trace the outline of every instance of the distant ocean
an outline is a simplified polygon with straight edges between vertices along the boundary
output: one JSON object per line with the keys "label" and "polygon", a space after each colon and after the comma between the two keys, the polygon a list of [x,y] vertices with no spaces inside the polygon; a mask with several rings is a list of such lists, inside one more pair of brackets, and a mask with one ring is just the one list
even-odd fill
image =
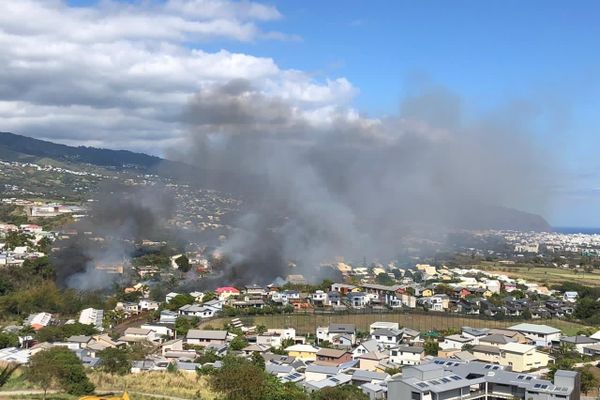
{"label": "distant ocean", "polygon": [[553,230],[556,232],[568,234],[582,233],[583,234],[600,234],[600,228],[596,228],[568,227],[553,227]]}

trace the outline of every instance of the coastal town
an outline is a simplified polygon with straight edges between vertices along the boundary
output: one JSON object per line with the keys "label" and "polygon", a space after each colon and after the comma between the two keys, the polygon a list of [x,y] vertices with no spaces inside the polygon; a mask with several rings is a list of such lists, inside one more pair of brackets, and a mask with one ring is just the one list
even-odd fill
{"label": "coastal town", "polygon": [[[170,255],[166,265],[129,260],[123,265],[95,265],[100,271],[128,277],[110,308],[87,307],[70,316],[41,308],[23,317],[20,324],[3,325],[1,335],[7,338],[0,352],[0,362],[27,365],[35,354],[53,347],[70,349],[87,369],[102,369],[107,349],[126,353],[139,348],[144,350],[128,363],[126,374],[165,373],[172,370],[202,376],[220,368],[228,357],[264,360],[264,370],[282,382],[296,385],[307,393],[351,384],[371,399],[427,398],[432,393],[447,399],[516,397],[520,398],[577,399],[581,396],[580,376],[572,372],[572,368],[594,368],[600,359],[600,332],[589,326],[574,330],[581,315],[581,292],[512,276],[510,268],[521,258],[525,244],[537,243],[537,257],[552,251],[583,253],[596,246],[596,235],[528,234],[498,232],[514,250],[510,258],[498,261],[494,272],[468,265],[463,267],[417,263],[408,268],[390,264],[353,265],[340,261],[319,267],[335,271],[342,280],[312,283],[292,268],[290,274],[268,285],[219,286],[162,292],[151,289],[157,277],[174,279],[183,267],[199,275],[196,283],[217,273],[214,257],[202,250]],[[5,271],[18,269],[50,255],[61,238],[74,233],[48,230],[34,223],[17,224],[0,224],[1,245],[0,264]],[[66,214],[86,216],[84,207],[21,202],[31,218],[48,218]],[[584,269],[581,265],[551,264],[556,271]],[[572,364],[563,364],[564,359],[572,360]],[[308,323],[297,323],[303,317]]]}

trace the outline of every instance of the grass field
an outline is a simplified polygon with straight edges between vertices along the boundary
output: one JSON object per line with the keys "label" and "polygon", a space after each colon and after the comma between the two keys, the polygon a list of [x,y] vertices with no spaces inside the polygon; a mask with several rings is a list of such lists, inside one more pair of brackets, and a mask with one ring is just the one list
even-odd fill
{"label": "grass field", "polygon": [[89,378],[96,386],[96,390],[126,390],[144,393],[158,394],[190,399],[195,398],[199,398],[203,400],[212,400],[217,398],[216,394],[209,389],[206,379],[202,377],[198,377],[196,373],[186,373],[182,372],[172,373],[167,373],[159,371],[155,372],[147,372],[122,376],[112,375],[97,371],[93,371],[88,374]]}
{"label": "grass field", "polygon": [[[465,316],[432,312],[424,314],[394,312],[396,313],[345,314],[297,314],[271,315],[239,318],[248,326],[255,325],[263,325],[270,328],[294,327],[298,334],[315,333],[317,326],[325,326],[331,323],[344,323],[355,324],[359,331],[368,331],[370,323],[378,321],[398,322],[400,326],[416,329],[420,331],[458,329],[464,326],[468,326],[476,328],[504,328],[514,325],[519,322],[476,318]],[[540,321],[536,323],[551,325],[561,330],[568,335],[572,335],[587,326],[568,321],[560,320],[553,320],[549,321]],[[219,329],[225,324],[230,322],[231,318],[221,318],[204,322],[199,326],[204,327],[208,325]]]}
{"label": "grass field", "polygon": [[546,285],[557,285],[566,281],[579,283],[588,286],[600,286],[600,272],[584,273],[575,273],[570,270],[559,268],[509,266],[501,264],[488,262],[483,262],[480,267],[483,271],[507,275],[512,278],[521,278],[534,283],[538,283]]}

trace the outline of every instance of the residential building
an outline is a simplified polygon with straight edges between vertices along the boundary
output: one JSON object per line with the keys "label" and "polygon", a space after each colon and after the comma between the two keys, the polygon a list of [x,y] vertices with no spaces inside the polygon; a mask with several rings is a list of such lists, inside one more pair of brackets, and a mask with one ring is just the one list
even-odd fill
{"label": "residential building", "polygon": [[87,309],[82,310],[80,314],[78,322],[85,325],[91,325],[97,328],[102,328],[103,323],[104,311],[99,309],[89,308],[85,308]]}
{"label": "residential building", "polygon": [[424,348],[419,346],[398,346],[398,347],[390,349],[390,354],[389,361],[395,364],[402,365],[417,365],[421,363],[425,356]]}
{"label": "residential building", "polygon": [[550,346],[553,341],[560,341],[561,331],[558,329],[550,326],[526,323],[520,323],[522,324],[515,325],[508,328],[509,330],[516,331],[521,333],[530,340],[537,346]]}
{"label": "residential building", "polygon": [[184,343],[194,345],[204,346],[205,347],[209,345],[222,345],[226,343],[229,337],[228,332],[223,330],[206,330],[190,329],[184,338]]}
{"label": "residential building", "polygon": [[534,369],[546,367],[550,360],[549,355],[536,349],[535,345],[530,345],[515,343],[509,343],[499,347],[501,352],[499,363],[502,365],[511,367],[512,371],[519,372],[525,372]]}

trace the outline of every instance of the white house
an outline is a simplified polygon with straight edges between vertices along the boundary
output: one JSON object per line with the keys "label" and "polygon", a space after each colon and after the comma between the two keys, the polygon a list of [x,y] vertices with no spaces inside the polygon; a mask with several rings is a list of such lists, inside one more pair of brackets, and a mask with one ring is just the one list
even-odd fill
{"label": "white house", "polygon": [[370,327],[369,333],[372,334],[374,330],[383,329],[392,329],[399,330],[399,323],[393,322],[382,321],[378,321],[371,324]]}
{"label": "white house", "polygon": [[397,346],[401,342],[403,335],[403,331],[396,329],[377,329],[372,332],[370,336],[372,340],[376,340],[379,343],[385,347],[390,347]]}
{"label": "white house", "polygon": [[559,341],[561,336],[561,331],[558,329],[550,326],[526,323],[522,323],[509,327],[508,329],[513,331],[517,331],[521,333],[533,342],[537,346],[550,346],[553,341]]}
{"label": "white house", "polygon": [[425,355],[423,347],[417,346],[399,346],[390,350],[390,362],[400,365],[417,365],[421,363]]}
{"label": "white house", "polygon": [[455,349],[461,350],[465,344],[473,344],[473,339],[465,337],[461,335],[456,334],[445,337],[444,341],[440,344],[440,348],[444,350]]}
{"label": "white house", "polygon": [[103,323],[104,311],[99,309],[88,308],[81,311],[78,322],[85,325],[92,325],[97,328],[101,328]]}
{"label": "white house", "polygon": [[574,303],[576,302],[578,297],[578,293],[573,291],[568,291],[563,294],[563,300],[567,302]]}
{"label": "white house", "polygon": [[349,345],[351,346],[355,344],[356,340],[356,329],[355,325],[351,324],[331,324],[326,327],[317,327],[316,334],[317,342],[327,341],[333,344],[338,344],[344,346]]}

